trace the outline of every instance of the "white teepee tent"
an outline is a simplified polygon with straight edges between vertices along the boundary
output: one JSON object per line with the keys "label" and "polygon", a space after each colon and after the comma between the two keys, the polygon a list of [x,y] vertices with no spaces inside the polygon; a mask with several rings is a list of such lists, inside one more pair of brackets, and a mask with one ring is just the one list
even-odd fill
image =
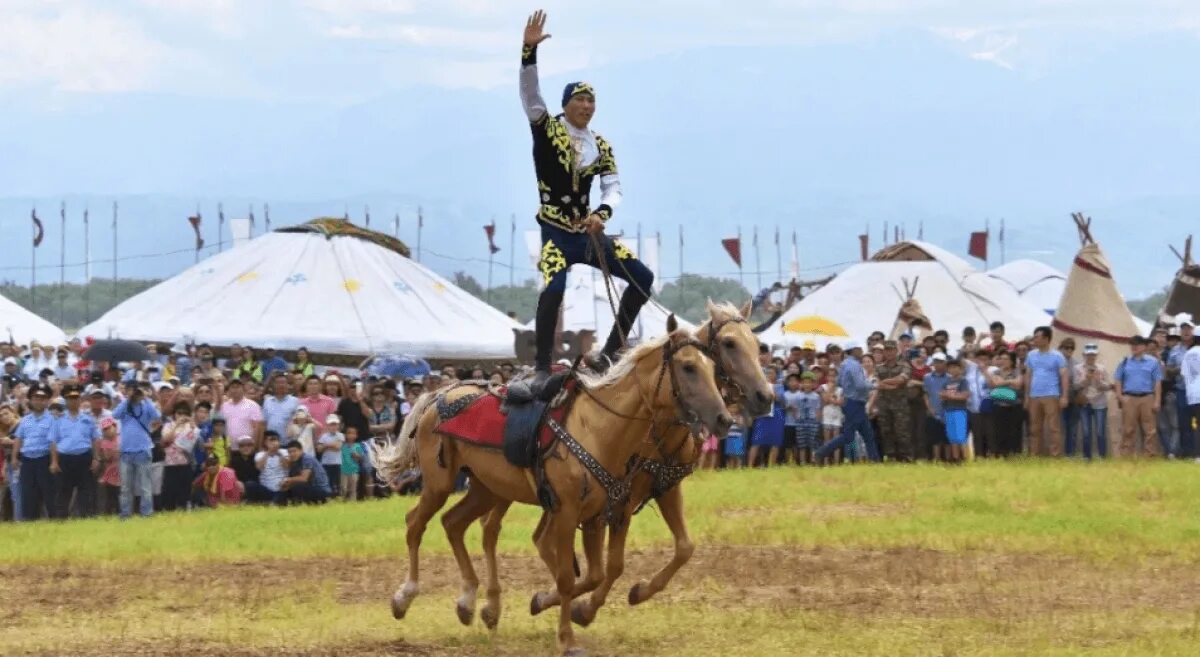
{"label": "white teepee tent", "polygon": [[[1022,336],[1048,322],[1045,313],[1021,298],[1008,284],[977,271],[964,261],[940,248],[923,242],[909,241],[890,246],[876,254],[871,261],[856,264],[842,271],[828,283],[795,304],[759,336],[763,341],[774,346],[797,346],[810,339],[819,347],[852,339],[862,342],[875,330],[888,334],[895,323],[905,299],[904,291],[916,285],[914,296],[934,328],[947,330],[955,339],[967,325],[983,332],[992,321],[1004,321],[1009,335]],[[841,328],[840,335],[824,335],[792,331],[789,327],[818,324],[821,319]]]}
{"label": "white teepee tent", "polygon": [[17,345],[26,345],[30,342],[35,340],[45,344],[59,345],[66,342],[66,336],[64,332],[53,324],[16,303],[6,297],[0,296],[0,340],[9,341]]}
{"label": "white teepee tent", "polygon": [[336,219],[320,219],[300,225],[276,230],[206,260],[124,302],[81,330],[78,334],[172,343],[182,338],[216,346],[234,344],[292,350],[303,346],[318,354],[365,355],[395,353],[442,359],[513,358],[515,321],[408,257],[408,249],[397,239]]}

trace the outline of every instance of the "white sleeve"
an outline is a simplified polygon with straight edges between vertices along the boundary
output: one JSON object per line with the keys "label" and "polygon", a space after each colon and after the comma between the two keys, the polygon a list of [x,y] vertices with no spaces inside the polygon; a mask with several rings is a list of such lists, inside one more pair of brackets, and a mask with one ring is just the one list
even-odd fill
{"label": "white sleeve", "polygon": [[522,66],[519,77],[521,101],[525,112],[530,122],[537,122],[548,114],[546,104],[541,94],[536,64]]}
{"label": "white sleeve", "polygon": [[601,190],[601,195],[600,204],[608,206],[614,210],[620,203],[623,197],[619,178],[618,174],[612,174],[601,176],[599,181]]}

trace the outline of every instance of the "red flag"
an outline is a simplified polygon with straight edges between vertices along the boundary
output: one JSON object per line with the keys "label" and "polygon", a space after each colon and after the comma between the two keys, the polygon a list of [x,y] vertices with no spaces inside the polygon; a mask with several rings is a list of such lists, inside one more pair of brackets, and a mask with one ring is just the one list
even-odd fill
{"label": "red flag", "polygon": [[484,229],[488,239],[490,253],[494,254],[500,251],[500,248],[494,243],[495,227],[494,220],[492,224],[484,225]]}
{"label": "red flag", "polygon": [[194,230],[196,238],[196,251],[203,249],[204,241],[200,231],[201,217],[202,216],[198,215],[189,216],[188,219]]}
{"label": "red flag", "polygon": [[36,208],[31,213],[31,217],[34,225],[35,233],[33,240],[33,245],[35,248],[39,246],[43,240],[44,236],[44,231],[42,223],[36,214]]}
{"label": "red flag", "polygon": [[860,234],[859,237],[860,245],[861,259],[864,261],[868,260],[869,254],[869,234]]}
{"label": "red flag", "polygon": [[742,266],[741,259],[741,251],[740,238],[726,238],[721,241],[723,246],[740,270]]}
{"label": "red flag", "polygon": [[988,250],[988,231],[977,231],[970,234],[969,246],[968,253],[973,257],[986,261]]}

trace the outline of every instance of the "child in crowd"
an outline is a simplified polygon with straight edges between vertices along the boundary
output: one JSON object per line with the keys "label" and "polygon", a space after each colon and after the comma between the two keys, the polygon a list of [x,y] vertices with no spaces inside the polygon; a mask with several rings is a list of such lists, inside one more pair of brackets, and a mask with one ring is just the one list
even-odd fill
{"label": "child in crowd", "polygon": [[944,420],[948,445],[947,461],[954,463],[962,462],[964,458],[964,449],[968,435],[968,412],[967,407],[970,394],[969,386],[964,374],[964,368],[961,360],[955,359],[948,362],[949,381],[941,393]]}
{"label": "child in crowd", "polygon": [[837,384],[836,372],[830,371],[826,378],[826,382],[820,385],[818,389],[823,405],[821,413],[821,421],[824,432],[824,440],[827,442],[837,437],[841,432],[844,417],[842,407],[844,402],[842,389]]}
{"label": "child in crowd", "polygon": [[120,456],[118,430],[118,425],[114,419],[109,417],[101,420],[99,424],[101,432],[100,449],[100,459],[97,498],[99,502],[99,514],[104,515],[116,515],[119,510],[118,506],[120,489]]}
{"label": "child in crowd", "polygon": [[353,426],[347,426],[344,431],[345,440],[341,447],[340,484],[344,500],[358,500],[358,482],[365,453],[364,446],[357,442],[358,434],[357,428]]}
{"label": "child in crowd", "polygon": [[699,469],[716,469],[718,458],[719,439],[715,436],[709,433],[705,429],[701,429],[701,436],[703,439],[701,446],[701,455],[699,465]]}
{"label": "child in crowd", "polygon": [[[735,422],[731,427],[725,439],[725,464],[728,469],[735,469],[741,467],[744,458],[746,454],[746,442],[741,424],[735,420]],[[729,412],[733,413],[735,418],[738,418],[740,412],[731,407]]]}
{"label": "child in crowd", "polygon": [[212,432],[211,413],[211,403],[201,401],[195,404],[194,413],[194,420],[197,431],[195,444],[193,452],[194,461],[197,465],[196,471],[197,475],[203,470],[207,455],[210,453],[209,446]]}
{"label": "child in crowd", "polygon": [[233,445],[227,433],[225,418],[219,414],[215,414],[210,421],[210,437],[207,444],[208,453],[216,455],[222,467],[228,467]]}
{"label": "child in crowd", "polygon": [[317,442],[316,450],[320,456],[319,460],[325,471],[332,491],[331,495],[335,497],[340,494],[341,471],[342,465],[342,446],[345,441],[345,437],[341,430],[341,422],[339,416],[331,413],[326,418],[326,429]]}
{"label": "child in crowd", "polygon": [[787,424],[786,429],[791,435],[786,441],[793,445],[795,464],[811,463],[813,452],[822,444],[820,439],[822,402],[821,396],[815,392],[816,375],[811,372],[806,372],[800,375],[793,374],[788,376],[788,390],[784,394],[787,411]]}

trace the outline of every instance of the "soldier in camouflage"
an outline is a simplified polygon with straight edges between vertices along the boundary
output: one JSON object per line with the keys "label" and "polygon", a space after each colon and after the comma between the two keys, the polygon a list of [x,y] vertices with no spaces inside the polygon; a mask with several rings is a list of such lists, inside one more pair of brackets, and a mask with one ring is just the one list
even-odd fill
{"label": "soldier in camouflage", "polygon": [[884,343],[883,361],[876,366],[876,374],[879,380],[877,403],[880,432],[881,450],[889,460],[902,461],[911,461],[914,457],[911,429],[911,421],[907,385],[911,375],[911,369],[907,363],[898,359],[899,352],[897,342],[890,340]]}

